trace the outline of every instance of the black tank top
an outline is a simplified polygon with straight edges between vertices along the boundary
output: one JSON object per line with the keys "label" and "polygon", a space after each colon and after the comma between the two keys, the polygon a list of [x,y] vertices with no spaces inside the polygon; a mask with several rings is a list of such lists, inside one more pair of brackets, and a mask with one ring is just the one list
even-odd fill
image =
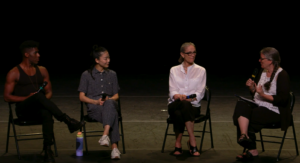
{"label": "black tank top", "polygon": [[32,76],[28,76],[20,66],[21,65],[17,65],[18,71],[19,69],[20,77],[19,75],[19,80],[15,86],[14,91],[14,95],[19,96],[26,96],[37,91],[42,84],[43,82],[43,78],[41,73],[38,67],[36,66],[35,65],[36,71],[36,73]]}

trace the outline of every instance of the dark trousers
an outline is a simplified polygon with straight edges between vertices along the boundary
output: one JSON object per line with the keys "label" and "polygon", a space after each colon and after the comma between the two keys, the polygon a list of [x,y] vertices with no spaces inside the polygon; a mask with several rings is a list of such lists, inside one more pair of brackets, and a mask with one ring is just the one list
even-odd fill
{"label": "dark trousers", "polygon": [[252,142],[247,148],[250,150],[252,149],[256,149],[256,137],[255,133],[261,130],[264,126],[276,123],[280,123],[280,114],[278,114],[266,108],[261,106],[257,107],[252,105],[251,104],[244,101],[238,101],[236,105],[233,117],[234,126],[235,124],[237,127],[237,140],[241,137],[241,133],[238,122],[238,119],[241,115],[249,120],[248,133],[248,135]]}
{"label": "dark trousers", "polygon": [[202,107],[193,107],[190,102],[186,101],[183,101],[177,100],[168,105],[168,112],[170,116],[170,117],[173,121],[174,132],[179,133],[183,133],[184,131],[185,126],[185,122],[190,121],[194,121],[197,116],[200,115],[200,108]]}
{"label": "dark trousers", "polygon": [[16,103],[16,114],[20,120],[34,120],[41,121],[42,123],[42,128],[44,141],[44,145],[51,145],[53,144],[52,139],[53,141],[53,124],[54,122],[52,116],[54,115],[57,119],[61,121],[62,115],[64,115],[61,111],[53,102],[46,98],[44,94],[42,93],[39,93],[35,94],[23,101],[18,103]]}

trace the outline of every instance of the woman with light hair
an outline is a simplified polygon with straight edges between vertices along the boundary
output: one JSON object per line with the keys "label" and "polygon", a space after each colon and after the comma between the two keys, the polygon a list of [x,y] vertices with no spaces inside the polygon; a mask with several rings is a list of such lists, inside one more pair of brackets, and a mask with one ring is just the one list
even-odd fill
{"label": "woman with light hair", "polygon": [[[200,101],[204,96],[205,92],[206,80],[206,69],[194,63],[196,55],[196,48],[194,44],[190,42],[187,42],[181,45],[180,52],[180,56],[179,60],[180,64],[171,68],[170,72],[169,81],[169,97],[168,112],[170,117],[173,121],[174,131],[176,136],[175,149],[173,155],[182,155],[182,149],[181,142],[185,126],[187,130],[189,135],[189,139],[187,143],[189,151],[192,156],[200,156],[199,152],[196,145],[196,140],[194,134],[194,119],[200,114],[200,110],[201,106]],[[196,98],[188,99],[187,96],[192,94],[196,94]]]}

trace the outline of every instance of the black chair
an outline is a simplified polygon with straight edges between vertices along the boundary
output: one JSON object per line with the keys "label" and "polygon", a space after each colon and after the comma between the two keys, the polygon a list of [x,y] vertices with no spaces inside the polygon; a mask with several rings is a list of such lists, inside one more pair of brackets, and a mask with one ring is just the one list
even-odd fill
{"label": "black chair", "polygon": [[[264,143],[262,142],[273,143],[280,144],[279,152],[278,153],[277,157],[277,161],[279,161],[279,159],[281,152],[283,144],[285,139],[289,139],[294,140],[296,149],[296,154],[299,155],[298,147],[296,137],[295,129],[294,124],[293,115],[291,114],[291,122],[290,126],[292,127],[293,133],[293,138],[287,137],[286,138],[287,129],[285,130],[283,135],[282,137],[278,136],[266,135],[262,135],[262,132],[260,131],[259,130],[260,140],[255,140],[261,142],[262,149],[263,153],[265,151],[264,147]],[[290,92],[290,97],[291,103],[290,105],[291,113],[293,112],[293,109],[295,101],[295,97],[293,93],[294,92]],[[280,124],[272,124],[270,125],[263,128],[264,129],[281,129],[281,128]],[[269,137],[283,139],[279,142],[280,141],[271,141],[263,140],[263,136],[265,137]],[[246,150],[245,148],[244,151]]]}
{"label": "black chair", "polygon": [[[203,151],[202,150],[202,147],[204,138],[204,134],[206,133],[210,133],[211,144],[211,148],[214,148],[213,141],[212,131],[211,122],[210,107],[211,93],[208,87],[206,87],[205,90],[205,95],[202,100],[207,102],[206,114],[199,114],[201,115],[197,117],[194,122],[195,124],[198,123],[204,122],[203,129],[204,130],[195,130],[194,128],[194,132],[198,132],[202,133],[202,136],[198,135],[195,135],[195,137],[201,137],[200,148],[199,152]],[[173,122],[171,118],[169,117],[167,120],[167,127],[165,133],[164,140],[161,153],[165,152],[164,151],[165,144],[167,136],[167,135],[171,135],[175,136],[175,134],[168,134],[169,124],[173,124]],[[208,119],[210,131],[206,131],[206,125]],[[183,136],[189,136],[188,134],[184,134]]]}
{"label": "black chair", "polygon": [[[126,153],[125,150],[124,134],[123,129],[122,118],[121,111],[121,107],[120,98],[118,99],[119,115],[119,119],[118,117],[119,124],[121,131],[120,135],[122,139],[123,153],[124,154]],[[94,137],[103,136],[101,135],[92,134],[90,135],[86,135],[89,133],[94,133],[103,132],[103,130],[96,130],[86,131],[86,127],[84,124],[83,129],[84,139],[85,143],[86,153],[88,153],[87,137]],[[84,104],[85,103],[81,102],[81,118],[80,116],[81,121],[83,120],[87,122],[99,122],[92,119],[87,115],[84,115]],[[81,130],[82,132],[82,129]]]}
{"label": "black chair", "polygon": [[[8,152],[9,138],[10,137],[14,137],[17,151],[18,157],[20,160],[21,158],[18,142],[20,141],[29,140],[43,139],[43,137],[27,138],[21,138],[19,137],[27,136],[31,136],[44,135],[41,133],[33,133],[21,134],[17,135],[16,132],[15,125],[22,126],[40,125],[42,124],[42,121],[36,120],[21,120],[17,118],[14,119],[11,105],[14,103],[8,103],[9,107],[9,116],[7,134],[6,149],[6,153]],[[58,156],[57,152],[57,148],[55,138],[53,134],[53,139],[55,154],[56,158]],[[10,135],[10,125],[12,124],[13,131],[13,135]]]}

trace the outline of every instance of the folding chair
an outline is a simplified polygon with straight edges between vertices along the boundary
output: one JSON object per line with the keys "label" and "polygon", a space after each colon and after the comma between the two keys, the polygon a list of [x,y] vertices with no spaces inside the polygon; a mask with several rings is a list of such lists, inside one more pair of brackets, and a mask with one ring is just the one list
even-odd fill
{"label": "folding chair", "polygon": [[[31,136],[44,135],[41,133],[33,133],[21,134],[17,135],[16,132],[15,125],[22,126],[23,126],[41,125],[42,123],[43,122],[36,120],[21,120],[17,118],[14,119],[11,105],[14,103],[8,103],[9,107],[9,116],[7,134],[6,149],[6,153],[8,152],[9,138],[10,137],[14,137],[17,151],[18,157],[20,160],[21,158],[18,142],[21,141],[30,140],[43,139],[43,137],[29,138],[21,138],[19,137],[27,136]],[[57,148],[55,138],[53,134],[53,140],[55,152],[55,156],[57,157],[58,156],[57,152]],[[10,125],[12,125],[13,131],[13,135],[10,135]]]}
{"label": "folding chair", "polygon": [[[290,126],[292,126],[293,134],[293,138],[287,137],[286,138],[287,129],[285,130],[283,135],[282,137],[278,136],[266,135],[262,135],[262,132],[260,131],[259,130],[260,140],[255,140],[261,142],[262,149],[263,153],[265,151],[264,147],[264,143],[262,142],[273,143],[280,144],[279,152],[278,153],[277,157],[277,161],[279,161],[279,159],[281,152],[283,144],[285,139],[289,139],[294,140],[295,144],[296,151],[297,157],[299,154],[298,147],[296,137],[295,129],[294,124],[293,115],[291,114],[291,121]],[[293,112],[293,109],[295,101],[295,97],[293,93],[294,92],[290,92],[291,105],[290,103],[290,105],[291,113]],[[272,124],[262,128],[265,129],[281,129],[281,128],[280,124]],[[281,142],[277,141],[271,141],[263,140],[263,136],[265,137],[269,137],[282,139]],[[244,150],[245,152],[245,149]]]}
{"label": "folding chair", "polygon": [[[118,119],[121,131],[120,135],[122,139],[123,153],[124,154],[126,153],[125,150],[124,133],[123,130],[122,117],[121,112],[121,108],[120,97],[118,100],[119,116],[119,118]],[[103,130],[96,130],[86,131],[86,123],[83,127],[84,140],[85,142],[86,153],[88,153],[87,137],[94,137],[103,136],[101,135],[94,135],[96,134],[86,135],[89,133],[97,133],[105,131]],[[83,120],[87,122],[94,123],[92,122],[97,122],[99,121],[92,120],[88,115],[84,115],[84,105],[82,101],[81,104],[81,118],[80,116],[81,121]],[[82,129],[81,130],[82,132]]]}
{"label": "folding chair", "polygon": [[[214,148],[213,141],[212,131],[211,122],[210,107],[211,93],[208,87],[206,85],[205,91],[205,95],[202,100],[207,102],[206,114],[201,114],[197,117],[196,117],[194,122],[195,124],[198,123],[204,122],[203,130],[194,130],[194,132],[201,132],[202,134],[202,136],[198,135],[195,135],[195,137],[201,137],[200,148],[200,152],[202,151],[202,147],[204,138],[204,134],[206,133],[210,133],[211,144],[211,148]],[[169,124],[173,124],[173,120],[169,117],[168,116],[167,123],[167,127],[165,132],[163,144],[162,149],[162,154],[164,151],[165,144],[167,136],[167,135],[171,135],[175,136],[175,134],[168,134]],[[206,131],[206,123],[208,119],[210,130],[211,131]],[[184,134],[183,136],[189,136],[188,134]]]}

